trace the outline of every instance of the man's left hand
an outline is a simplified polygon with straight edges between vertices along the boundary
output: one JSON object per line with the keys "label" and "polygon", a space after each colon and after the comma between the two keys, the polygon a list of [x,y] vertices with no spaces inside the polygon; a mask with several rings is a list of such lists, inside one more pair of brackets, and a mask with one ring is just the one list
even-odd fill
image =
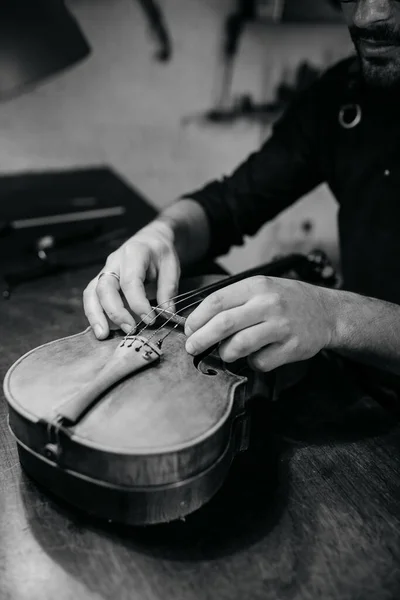
{"label": "man's left hand", "polygon": [[305,360],[310,358],[329,345],[334,334],[335,320],[331,309],[335,291],[319,287],[295,280],[261,276],[256,276],[228,286],[208,296],[193,312],[187,319],[184,332],[188,337],[185,349],[191,354],[196,355],[219,343],[219,353],[223,361],[229,363],[246,356],[252,368],[265,372],[270,371],[285,364]]}

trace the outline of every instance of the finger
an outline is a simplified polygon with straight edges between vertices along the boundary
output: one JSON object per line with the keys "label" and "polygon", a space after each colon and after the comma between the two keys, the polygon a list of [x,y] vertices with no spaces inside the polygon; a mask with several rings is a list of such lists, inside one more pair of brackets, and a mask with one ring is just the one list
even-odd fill
{"label": "finger", "polygon": [[164,257],[160,264],[157,286],[157,302],[164,308],[168,308],[168,310],[175,311],[175,303],[172,299],[177,295],[180,275],[180,270],[179,263],[174,254],[171,253]]}
{"label": "finger", "polygon": [[120,287],[132,312],[136,315],[143,321],[148,324],[152,323],[156,317],[156,316],[146,295],[145,286],[143,280],[137,276],[132,278]]}
{"label": "finger", "polygon": [[97,278],[91,281],[83,292],[83,306],[85,314],[95,334],[98,339],[105,339],[109,334],[109,326],[105,315],[97,295],[96,290]]}
{"label": "finger", "polygon": [[269,372],[278,368],[279,367],[294,361],[291,355],[290,345],[286,343],[283,344],[278,342],[265,347],[250,355],[248,359],[249,364],[254,370],[264,372]]}
{"label": "finger", "polygon": [[258,324],[241,330],[237,333],[230,337],[219,346],[219,354],[223,361],[230,363],[242,358],[249,356],[257,352],[264,347],[278,342],[282,342],[285,338],[284,332],[278,319],[273,319],[269,322],[263,322]]}
{"label": "finger", "polygon": [[266,293],[268,289],[266,277],[253,277],[246,280],[240,281],[215,292],[206,298],[191,314],[187,319],[185,329],[186,336],[196,331],[216,315],[226,310],[240,306],[252,298],[257,294]]}
{"label": "finger", "polygon": [[189,336],[186,342],[186,350],[191,354],[195,355],[201,353],[211,346],[228,338],[244,329],[257,324],[263,320],[262,307],[254,303],[246,303],[244,305],[220,312]]}
{"label": "finger", "polygon": [[135,321],[130,313],[124,306],[120,292],[120,285],[118,281],[115,277],[109,275],[105,275],[97,280],[96,291],[98,299],[103,309],[109,318],[111,322],[117,324],[126,334],[135,327]]}
{"label": "finger", "polygon": [[135,257],[131,253],[123,256],[121,267],[121,282],[120,280],[121,289],[132,312],[139,316],[145,323],[149,324],[154,320],[156,316],[146,295],[145,287],[144,283],[148,272],[150,268],[150,257],[147,249],[138,244],[135,248]]}

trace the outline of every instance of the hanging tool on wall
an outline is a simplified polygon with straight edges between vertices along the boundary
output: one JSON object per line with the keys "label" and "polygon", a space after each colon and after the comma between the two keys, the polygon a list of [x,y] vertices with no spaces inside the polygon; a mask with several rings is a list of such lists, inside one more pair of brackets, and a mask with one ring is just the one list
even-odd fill
{"label": "hanging tool on wall", "polygon": [[[219,81],[219,89],[214,107],[203,113],[187,117],[182,120],[183,125],[194,121],[199,122],[223,124],[229,124],[240,119],[259,122],[264,125],[273,122],[279,117],[296,95],[311,84],[320,74],[321,70],[313,66],[307,60],[303,60],[296,69],[295,80],[293,84],[282,81],[278,86],[275,92],[275,99],[271,102],[258,103],[253,100],[251,94],[244,94],[232,99],[232,82],[235,63],[240,47],[240,42],[246,27],[251,22],[262,20],[272,24],[300,19],[297,12],[301,12],[301,22],[313,21],[312,14],[299,10],[297,3],[281,0],[237,0],[235,11],[227,17],[224,26],[224,35],[222,47],[222,74]],[[328,8],[326,19],[331,20],[335,11],[329,8],[329,4],[336,7],[335,0],[325,0]],[[322,19],[321,15],[317,16],[317,20]]]}
{"label": "hanging tool on wall", "polygon": [[155,55],[158,61],[166,62],[170,60],[172,53],[172,42],[163,13],[158,3],[153,0],[138,0],[148,20],[152,32],[158,41],[159,47]]}

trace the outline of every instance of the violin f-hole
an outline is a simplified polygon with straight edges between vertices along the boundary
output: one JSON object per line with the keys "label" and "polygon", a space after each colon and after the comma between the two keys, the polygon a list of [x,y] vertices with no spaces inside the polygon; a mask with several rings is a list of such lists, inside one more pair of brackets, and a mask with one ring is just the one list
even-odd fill
{"label": "violin f-hole", "polygon": [[[205,375],[212,376],[218,375],[218,370],[212,366],[218,366],[211,363],[221,362],[221,359],[215,355],[215,351],[218,347],[218,344],[216,344],[195,357],[193,360],[193,364],[198,371]],[[204,360],[209,357],[208,361]]]}
{"label": "violin f-hole", "polygon": [[218,371],[208,366],[201,360],[196,363],[195,359],[194,361],[194,365],[198,371],[199,371],[203,374],[209,376],[214,376],[218,375]]}

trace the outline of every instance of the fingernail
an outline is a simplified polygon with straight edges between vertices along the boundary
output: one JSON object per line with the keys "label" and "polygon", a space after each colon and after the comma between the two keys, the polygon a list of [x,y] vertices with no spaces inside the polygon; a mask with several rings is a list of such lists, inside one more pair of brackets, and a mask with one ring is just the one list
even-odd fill
{"label": "fingernail", "polygon": [[135,327],[135,326],[131,324],[124,323],[121,325],[121,329],[126,333],[128,333],[132,331]]}
{"label": "fingernail", "polygon": [[99,324],[95,324],[93,330],[94,328],[94,332],[97,338],[101,337],[103,334],[103,329]]}
{"label": "fingernail", "polygon": [[156,316],[156,315],[153,311],[149,313],[145,313],[141,315],[140,316],[141,320],[150,325],[155,320]]}
{"label": "fingernail", "polygon": [[189,337],[193,332],[190,327],[189,327],[185,324],[184,332],[187,337]]}
{"label": "fingernail", "polygon": [[163,309],[164,309],[170,312],[175,312],[175,306],[173,301],[171,301],[163,305]]}

